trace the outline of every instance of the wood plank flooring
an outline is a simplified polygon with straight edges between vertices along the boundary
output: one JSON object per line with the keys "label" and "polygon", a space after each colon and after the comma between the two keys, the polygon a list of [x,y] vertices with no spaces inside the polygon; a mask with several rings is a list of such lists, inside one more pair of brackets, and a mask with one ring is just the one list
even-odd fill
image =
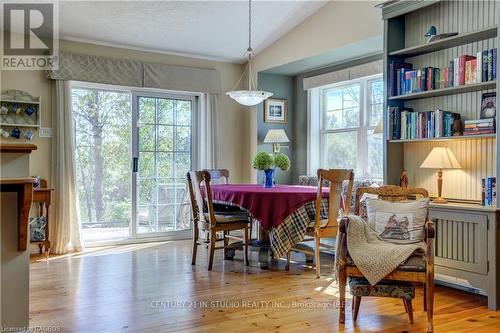
{"label": "wood plank flooring", "polygon": [[[414,303],[415,324],[409,324],[402,302],[398,299],[366,298],[362,300],[358,321],[352,322],[349,302],[345,325],[338,324],[338,289],[331,277],[333,257],[325,256],[322,261],[322,277],[316,280],[313,267],[307,266],[303,254],[294,254],[290,272],[284,271],[284,261],[274,261],[268,271],[257,268],[257,253],[251,252],[249,268],[243,265],[241,252],[237,252],[235,261],[222,261],[222,251],[217,251],[212,273],[207,271],[207,249],[200,247],[196,266],[190,265],[191,241],[172,241],[159,243],[138,244],[87,250],[85,253],[51,257],[47,263],[42,257],[32,256],[30,298],[30,326],[58,326],[65,332],[316,332],[425,332],[425,314],[422,310],[422,292],[420,288]],[[435,332],[500,332],[500,313],[486,309],[486,298],[437,285],[435,301]]]}

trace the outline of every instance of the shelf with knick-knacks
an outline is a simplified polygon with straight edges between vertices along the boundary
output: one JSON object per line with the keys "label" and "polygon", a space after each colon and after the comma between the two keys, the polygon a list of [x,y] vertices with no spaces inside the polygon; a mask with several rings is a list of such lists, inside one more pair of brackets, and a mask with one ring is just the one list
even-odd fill
{"label": "shelf with knick-knacks", "polygon": [[33,136],[33,129],[38,129],[41,124],[41,98],[38,96],[34,96],[24,91],[12,89],[3,91],[0,98],[0,135],[5,138],[10,137],[14,139],[22,139],[31,140]]}

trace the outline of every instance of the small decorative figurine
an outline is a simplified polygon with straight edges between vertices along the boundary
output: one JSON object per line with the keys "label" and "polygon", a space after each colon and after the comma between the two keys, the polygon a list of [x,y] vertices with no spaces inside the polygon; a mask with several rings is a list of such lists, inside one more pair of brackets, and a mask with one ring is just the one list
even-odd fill
{"label": "small decorative figurine", "polygon": [[7,106],[3,105],[0,108],[0,115],[6,115],[8,113],[8,109]]}
{"label": "small decorative figurine", "polygon": [[400,178],[400,186],[407,189],[409,181],[408,180],[407,171],[404,169],[403,168]]}
{"label": "small decorative figurine", "polygon": [[427,32],[424,36],[426,39],[427,43],[428,43],[439,40],[454,36],[458,34],[457,32],[449,33],[444,33],[438,34],[437,32],[437,28],[434,26],[430,26],[429,30]]}
{"label": "small decorative figurine", "polygon": [[424,37],[429,38],[433,36],[437,35],[437,28],[435,26],[431,26],[427,32],[424,36]]}
{"label": "small decorative figurine", "polygon": [[459,136],[463,135],[463,126],[461,118],[461,115],[457,113],[455,116],[453,124],[453,136]]}

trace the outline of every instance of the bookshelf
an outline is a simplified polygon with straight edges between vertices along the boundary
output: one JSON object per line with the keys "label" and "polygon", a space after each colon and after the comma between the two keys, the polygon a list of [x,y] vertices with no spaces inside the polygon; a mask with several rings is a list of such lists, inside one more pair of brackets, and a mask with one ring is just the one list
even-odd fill
{"label": "bookshelf", "polygon": [[390,140],[387,142],[392,143],[398,143],[419,142],[438,142],[454,140],[462,140],[475,139],[490,138],[494,139],[496,138],[496,134],[482,134],[480,135],[464,135],[458,136],[444,137],[432,138],[410,139]]}
{"label": "bookshelf", "polygon": [[[446,67],[449,62],[463,54],[476,55],[477,52],[498,47],[498,15],[494,15],[500,11],[495,2],[467,1],[394,1],[381,6],[384,23],[384,83],[386,93],[384,99],[384,124],[387,130],[388,126],[387,107],[411,108],[415,111],[432,111],[438,109],[460,113],[462,120],[472,120],[479,119],[481,98],[481,94],[498,90],[498,74],[496,80],[463,85],[393,96],[389,96],[389,73],[391,61],[407,62],[413,64],[413,68],[435,67],[439,68]],[[423,170],[419,168],[421,161],[432,147],[440,145],[448,145],[453,151],[459,150],[460,159],[479,159],[481,163],[466,163],[467,167],[455,177],[445,193],[448,198],[478,202],[480,198],[480,179],[497,175],[496,165],[500,166],[497,156],[500,149],[496,142],[497,134],[400,140],[390,140],[386,130],[384,134],[384,181],[389,184],[398,184],[402,168],[411,172],[410,184],[427,188],[432,195],[437,189],[431,170]],[[451,32],[458,32],[458,35],[426,44],[424,35],[431,25],[437,26],[438,33]],[[476,156],[474,151],[487,152],[487,156]],[[474,179],[465,178],[473,173]],[[497,208],[500,203],[497,196]]]}
{"label": "bookshelf", "polygon": [[[458,136],[402,140],[389,140],[389,126],[388,107],[411,108],[415,111],[433,111],[438,109],[459,113],[463,121],[479,119],[482,94],[492,92],[500,96],[499,74],[495,80],[395,96],[390,96],[389,85],[391,61],[411,63],[414,69],[429,67],[442,68],[461,55],[475,56],[478,52],[500,47],[498,28],[500,13],[500,2],[475,0],[465,1],[414,0],[410,1],[388,1],[380,5],[384,22],[384,43],[383,48],[384,70],[384,124],[383,145],[384,183],[398,185],[402,169],[408,170],[409,186],[426,188],[432,198],[437,194],[436,170],[420,169],[421,164],[433,147],[450,147],[462,166],[460,170],[444,171],[444,183],[443,196],[449,199],[450,205],[430,204],[429,218],[434,221],[436,229],[435,249],[436,279],[463,288],[473,288],[488,296],[488,307],[493,310],[500,309],[500,252],[497,256],[500,243],[500,196],[496,200],[496,207],[484,207],[480,205],[481,193],[481,178],[500,176],[500,146],[499,133],[470,136]],[[438,29],[438,33],[459,32],[456,36],[426,44],[424,35],[433,24]],[[500,112],[496,112],[495,123],[500,124]],[[498,58],[495,67],[500,68]]]}
{"label": "bookshelf", "polygon": [[388,100],[392,101],[395,100],[409,100],[427,98],[441,96],[478,91],[481,91],[489,89],[494,89],[496,86],[496,81],[488,81],[484,82],[468,84],[455,87],[444,88],[427,91],[420,92],[388,97]]}
{"label": "bookshelf", "polygon": [[494,27],[489,27],[475,31],[464,33],[451,37],[433,42],[410,47],[399,50],[394,51],[389,53],[389,56],[397,56],[412,57],[445,49],[482,40],[493,38],[497,36],[497,26],[492,26]]}

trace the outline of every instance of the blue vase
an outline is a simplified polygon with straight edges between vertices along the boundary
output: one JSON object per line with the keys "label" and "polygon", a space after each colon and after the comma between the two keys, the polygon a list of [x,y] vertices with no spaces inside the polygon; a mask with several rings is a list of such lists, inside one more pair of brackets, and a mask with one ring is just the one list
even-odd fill
{"label": "blue vase", "polygon": [[265,176],[264,188],[272,188],[275,186],[274,181],[274,177],[275,169],[273,168],[271,169],[264,170]]}

